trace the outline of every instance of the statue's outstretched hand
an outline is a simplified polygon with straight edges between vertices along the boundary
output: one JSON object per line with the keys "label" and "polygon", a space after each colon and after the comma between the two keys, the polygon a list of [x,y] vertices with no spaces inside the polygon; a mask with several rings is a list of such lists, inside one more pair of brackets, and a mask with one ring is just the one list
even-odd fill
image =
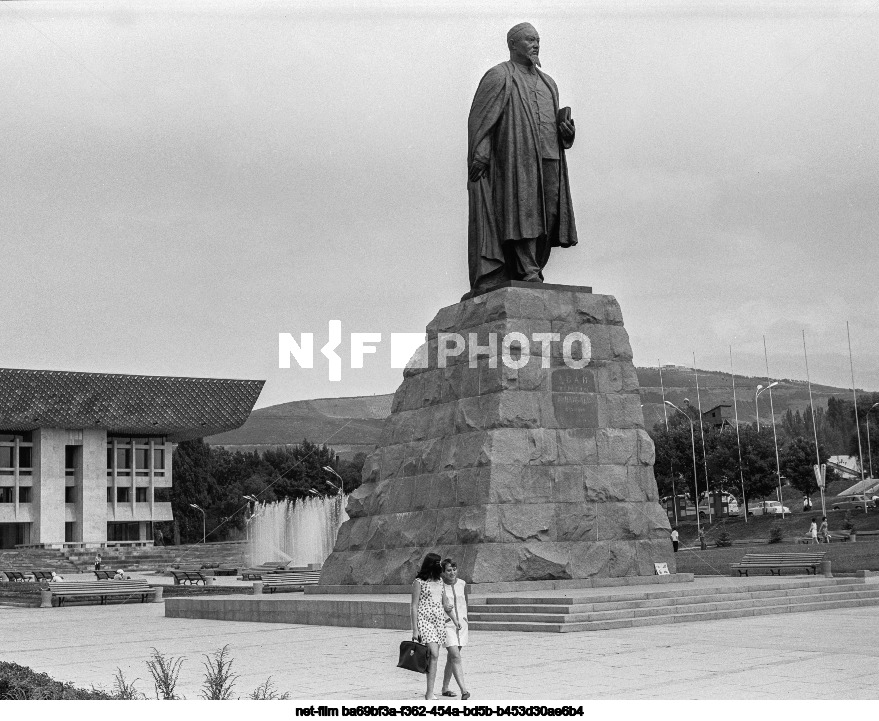
{"label": "statue's outstretched hand", "polygon": [[566,143],[569,144],[573,143],[575,135],[575,129],[574,120],[570,119],[559,123],[559,129],[562,140]]}
{"label": "statue's outstretched hand", "polygon": [[489,166],[486,162],[479,160],[474,160],[470,165],[468,174],[470,182],[475,182],[484,176]]}

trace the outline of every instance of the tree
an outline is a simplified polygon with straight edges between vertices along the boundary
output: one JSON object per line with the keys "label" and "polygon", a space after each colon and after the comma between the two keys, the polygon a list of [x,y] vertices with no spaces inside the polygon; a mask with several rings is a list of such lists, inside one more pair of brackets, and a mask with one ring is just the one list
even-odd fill
{"label": "tree", "polygon": [[[742,461],[740,474],[739,451],[735,429],[726,427],[721,430],[705,427],[705,450],[708,469],[708,485],[712,491],[724,490],[741,496],[741,477],[744,477],[746,498],[762,498],[770,494],[778,484],[773,437],[765,428],[759,434],[753,426],[739,425]],[[655,426],[651,435],[656,447],[656,459],[654,468],[661,494],[670,490],[672,473],[683,474],[684,483],[683,488],[675,475],[675,482],[679,493],[686,488],[694,499],[698,496],[693,481],[693,454],[689,423],[677,413],[677,419],[670,420],[668,432],[662,423]],[[700,437],[696,427],[696,461],[699,494],[706,489]]]}
{"label": "tree", "polygon": [[221,447],[211,448],[201,439],[179,443],[173,455],[174,482],[171,495],[172,508],[182,542],[199,542],[202,537],[202,514],[190,505],[195,504],[204,509],[208,541],[225,540],[244,528],[248,503],[243,496],[252,495],[267,503],[282,499],[296,500],[312,496],[309,490],[313,488],[322,496],[332,496],[339,492],[330,484],[339,482],[322,467],[331,466],[344,480],[344,490],[347,495],[360,486],[365,454],[357,454],[353,460],[341,460],[327,445],[319,446],[306,440],[295,446],[270,449],[262,454],[255,452],[231,451]]}
{"label": "tree", "polygon": [[[780,458],[781,472],[788,480],[790,485],[805,495],[809,496],[820,492],[814,474],[814,466],[816,462],[814,443],[802,437],[796,437],[791,440],[781,452]],[[819,454],[821,454],[821,461],[825,462],[827,457],[822,453],[823,449],[819,447]]]}
{"label": "tree", "polygon": [[179,443],[174,450],[172,463],[173,475],[173,483],[171,491],[172,510],[179,533],[175,533],[175,541],[192,542],[202,538],[202,514],[189,504],[196,504],[207,510],[211,505],[212,488],[214,484],[210,474],[211,458],[211,449],[202,438]]}

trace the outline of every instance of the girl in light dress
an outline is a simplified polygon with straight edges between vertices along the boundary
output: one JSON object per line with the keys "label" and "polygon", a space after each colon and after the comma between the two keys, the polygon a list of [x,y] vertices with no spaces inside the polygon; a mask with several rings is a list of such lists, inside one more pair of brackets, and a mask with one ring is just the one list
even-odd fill
{"label": "girl in light dress", "polygon": [[441,696],[455,697],[456,693],[448,688],[453,674],[461,692],[461,700],[467,700],[471,696],[465,685],[461,651],[468,641],[467,607],[465,593],[465,581],[457,578],[457,566],[453,560],[446,558],[442,562],[443,595],[449,599],[447,605],[452,607],[445,625],[446,636],[444,644],[447,650],[447,660],[444,670]]}
{"label": "girl in light dress", "polygon": [[[425,557],[420,570],[412,585],[411,617],[413,640],[419,640],[428,646],[429,660],[426,682],[425,700],[434,700],[434,688],[440,644],[446,645],[446,617],[449,612],[455,612],[452,604],[443,592],[442,570],[440,556],[434,553],[428,553]],[[454,622],[455,627],[461,627],[456,618]]]}

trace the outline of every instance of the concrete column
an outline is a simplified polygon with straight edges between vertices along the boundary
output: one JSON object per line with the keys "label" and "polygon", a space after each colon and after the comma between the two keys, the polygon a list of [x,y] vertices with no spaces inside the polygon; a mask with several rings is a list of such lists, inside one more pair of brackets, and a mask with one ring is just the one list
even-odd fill
{"label": "concrete column", "polygon": [[105,543],[107,539],[107,505],[106,498],[107,478],[106,455],[106,431],[99,429],[84,429],[82,435],[82,477],[80,490],[77,521],[81,529],[82,541],[88,543]]}
{"label": "concrete column", "polygon": [[65,539],[65,481],[64,462],[67,431],[62,429],[41,428],[33,432],[34,482],[32,493],[31,511],[33,518],[31,543],[48,544],[63,544]]}
{"label": "concrete column", "polygon": [[19,478],[19,468],[20,464],[19,455],[20,442],[17,436],[14,441],[13,471],[14,485],[13,493],[14,511],[14,517],[17,521],[19,514],[19,487],[20,483]]}
{"label": "concrete column", "polygon": [[113,520],[115,521],[116,517],[117,503],[118,472],[117,459],[117,440],[114,438],[111,443],[111,469],[112,491],[112,502]]}
{"label": "concrete column", "polygon": [[151,522],[155,516],[154,504],[155,482],[155,461],[154,457],[155,445],[155,438],[149,438],[149,457],[148,461],[149,475],[149,485],[148,496],[150,516]]}

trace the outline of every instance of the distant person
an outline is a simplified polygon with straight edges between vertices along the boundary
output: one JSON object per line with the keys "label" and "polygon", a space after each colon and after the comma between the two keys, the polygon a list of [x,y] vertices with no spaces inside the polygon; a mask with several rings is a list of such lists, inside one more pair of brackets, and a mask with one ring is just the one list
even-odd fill
{"label": "distant person", "polygon": [[102,559],[100,554],[99,553],[95,555],[94,564],[94,570],[96,571],[100,571],[101,569]]}
{"label": "distant person", "polygon": [[809,496],[808,495],[804,495],[803,502],[803,511],[805,512],[812,509],[812,504]]}
{"label": "distant person", "polygon": [[823,516],[819,531],[820,534],[825,543],[829,543],[832,541],[830,539],[829,528],[826,516]]}
{"label": "distant person", "polygon": [[813,517],[811,520],[810,526],[808,534],[810,538],[812,543],[817,544],[819,543],[818,538],[818,526],[815,518]]}
{"label": "distant person", "polygon": [[679,548],[679,534],[677,528],[678,527],[674,527],[671,532],[671,539],[673,547],[674,552],[677,553]]}
{"label": "distant person", "polygon": [[123,569],[118,569],[115,574],[113,578],[113,580],[128,580],[129,577],[126,576]]}
{"label": "distant person", "polygon": [[425,700],[435,700],[434,688],[440,644],[445,644],[446,635],[444,602],[441,557],[435,553],[428,553],[425,557],[416,578],[413,582],[410,611],[413,638],[428,646],[429,658],[426,682]]}
{"label": "distant person", "polygon": [[701,550],[707,550],[707,544],[706,544],[704,528],[700,526],[699,531],[699,539]]}
{"label": "distant person", "polygon": [[65,579],[54,571],[51,572],[51,577],[50,582],[63,582]]}
{"label": "distant person", "polygon": [[467,700],[471,696],[465,685],[461,652],[468,641],[467,607],[465,589],[466,582],[457,578],[457,566],[453,560],[448,558],[441,561],[444,601],[444,608],[450,608],[445,626],[447,659],[444,670],[441,695],[447,697],[455,697],[456,693],[449,688],[453,674],[461,692],[461,700]]}

